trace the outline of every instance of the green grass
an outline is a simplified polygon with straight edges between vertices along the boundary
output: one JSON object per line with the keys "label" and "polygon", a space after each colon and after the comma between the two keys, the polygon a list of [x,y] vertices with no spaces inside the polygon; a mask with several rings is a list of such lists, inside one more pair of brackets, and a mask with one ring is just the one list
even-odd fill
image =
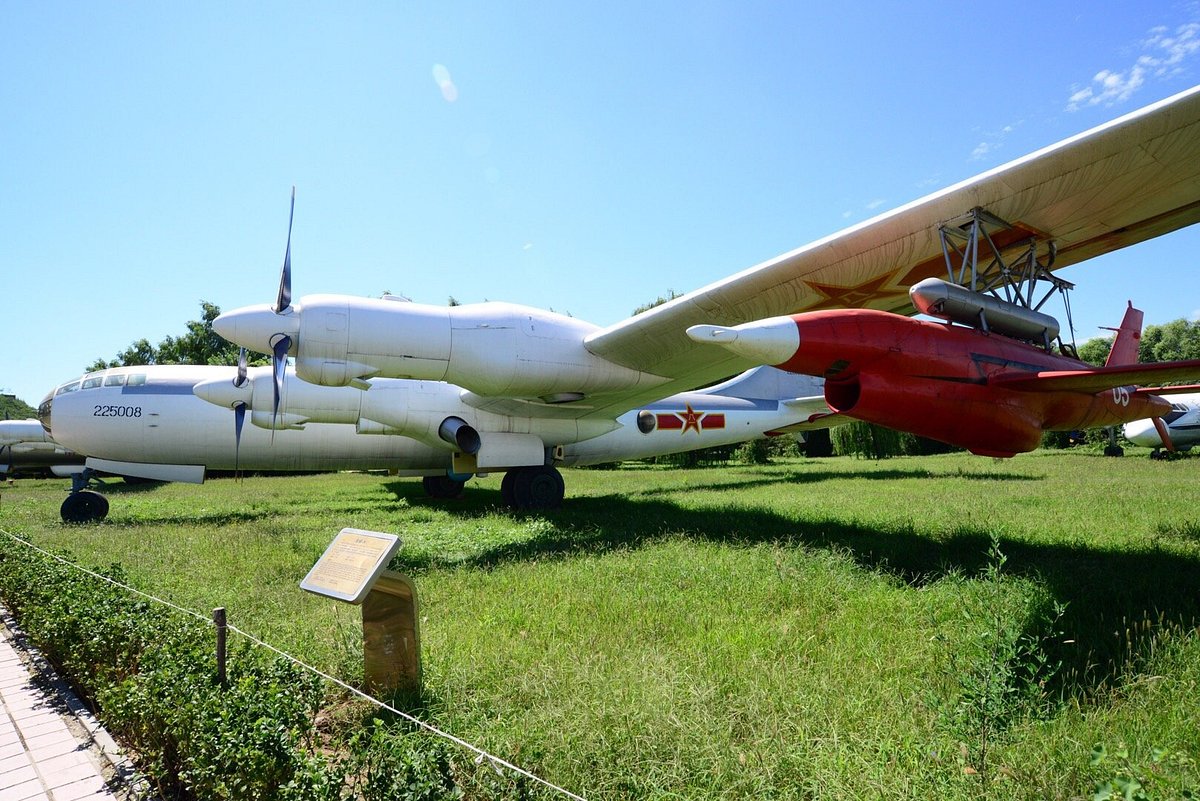
{"label": "green grass", "polygon": [[[870,462],[846,459],[792,460],[765,466],[672,471],[633,465],[616,471],[568,471],[564,508],[548,515],[518,515],[501,508],[498,476],[472,483],[461,502],[426,500],[418,482],[355,474],[215,481],[196,486],[112,487],[110,517],[99,526],[66,527],[57,521],[64,482],[23,481],[0,491],[0,529],[67,551],[87,566],[120,562],[137,587],[203,613],[224,605],[232,623],[352,682],[362,676],[357,609],[303,593],[297,584],[340,527],[397,532],[405,543],[394,566],[414,576],[420,592],[425,683],[422,718],[590,798],[1089,798],[1095,781],[1112,778],[1110,766],[1088,764],[1093,745],[1129,746],[1128,770],[1144,772],[1153,799],[1200,780],[1193,762],[1168,775],[1152,766],[1151,748],[1200,759],[1200,508],[1196,507],[1200,460],[1109,459],[1089,454],[1038,453],[1004,461],[957,455]],[[1001,619],[1062,669],[1015,690],[1043,699],[999,720],[982,772],[968,772],[973,730],[947,721],[971,658],[990,642]],[[986,580],[987,550],[994,536],[1008,560],[999,581]],[[1051,624],[1047,614],[1057,602],[1067,609]]]}

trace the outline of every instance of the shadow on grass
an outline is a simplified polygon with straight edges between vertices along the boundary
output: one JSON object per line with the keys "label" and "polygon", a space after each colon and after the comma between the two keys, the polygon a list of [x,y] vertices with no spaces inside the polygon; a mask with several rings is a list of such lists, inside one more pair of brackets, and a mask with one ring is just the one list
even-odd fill
{"label": "shadow on grass", "polygon": [[[672,536],[713,542],[750,545],[765,543],[834,550],[848,555],[862,568],[898,578],[915,589],[954,573],[977,577],[986,568],[992,533],[982,527],[963,527],[949,535],[932,537],[908,523],[881,530],[830,519],[792,519],[762,508],[687,509],[648,495],[566,499],[561,510],[537,515],[553,524],[544,534],[482,552],[464,562],[417,558],[404,564],[411,567],[468,566],[486,570],[503,564],[641,548]],[[1063,693],[1087,695],[1105,687],[1115,676],[1153,651],[1164,630],[1194,628],[1200,621],[1200,558],[1161,550],[1113,551],[1076,544],[1035,544],[1001,537],[1000,549],[1007,557],[1004,573],[1028,577],[1046,587],[1054,602],[1066,605],[1065,613],[1047,630],[1025,632],[1044,641],[1051,658],[1064,663],[1059,675]],[[478,489],[462,501],[462,512],[494,513],[500,505],[499,492]],[[780,476],[777,481],[755,480],[749,484],[791,483],[792,476]],[[746,483],[718,482],[716,488],[733,488]],[[908,477],[907,471],[883,471]]]}

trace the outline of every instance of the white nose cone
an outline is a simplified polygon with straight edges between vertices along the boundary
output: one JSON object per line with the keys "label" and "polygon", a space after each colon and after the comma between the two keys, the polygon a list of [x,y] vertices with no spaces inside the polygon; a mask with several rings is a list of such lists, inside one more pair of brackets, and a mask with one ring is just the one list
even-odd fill
{"label": "white nose cone", "polygon": [[240,387],[235,386],[232,373],[229,378],[221,378],[208,380],[197,383],[193,388],[193,395],[222,408],[231,408],[238,402],[250,405],[253,393],[252,382],[248,380]]}
{"label": "white nose cone", "polygon": [[270,354],[274,343],[282,334],[291,337],[294,343],[299,331],[299,308],[294,304],[282,314],[276,313],[270,304],[260,304],[236,309],[219,315],[213,322],[213,330],[223,338],[235,344],[257,352]]}
{"label": "white nose cone", "polygon": [[688,328],[687,333],[690,338],[699,343],[721,345],[732,352],[761,364],[778,365],[791,359],[800,347],[799,329],[793,318],[784,316],[751,322],[732,327],[709,325],[699,325]]}

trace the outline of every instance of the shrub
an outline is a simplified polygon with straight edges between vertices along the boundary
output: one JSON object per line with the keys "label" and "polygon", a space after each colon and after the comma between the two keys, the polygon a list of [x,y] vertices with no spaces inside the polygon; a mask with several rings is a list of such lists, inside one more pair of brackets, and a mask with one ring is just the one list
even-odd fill
{"label": "shrub", "polygon": [[[204,622],[143,599],[40,554],[0,542],[0,595],[35,645],[97,709],[102,722],[137,754],[139,766],[164,799],[317,801],[415,799],[422,801],[459,797],[451,759],[444,742],[424,735],[391,736],[377,720],[366,735],[358,733],[338,742],[319,742],[314,720],[325,696],[320,679],[284,657],[271,655],[247,642],[231,656],[226,687],[216,681],[214,632]],[[124,579],[116,565],[104,572],[112,579]]]}

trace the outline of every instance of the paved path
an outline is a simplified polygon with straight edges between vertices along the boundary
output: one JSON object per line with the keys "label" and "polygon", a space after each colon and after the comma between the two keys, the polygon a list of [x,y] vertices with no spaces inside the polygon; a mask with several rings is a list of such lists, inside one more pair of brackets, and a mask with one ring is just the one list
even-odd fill
{"label": "paved path", "polygon": [[[40,656],[20,646],[14,639],[11,619],[0,607],[0,798],[4,801],[96,801],[102,799],[129,799],[135,797],[123,784],[112,761],[121,759],[116,746],[76,697],[49,672]],[[34,680],[35,673],[49,680]]]}

